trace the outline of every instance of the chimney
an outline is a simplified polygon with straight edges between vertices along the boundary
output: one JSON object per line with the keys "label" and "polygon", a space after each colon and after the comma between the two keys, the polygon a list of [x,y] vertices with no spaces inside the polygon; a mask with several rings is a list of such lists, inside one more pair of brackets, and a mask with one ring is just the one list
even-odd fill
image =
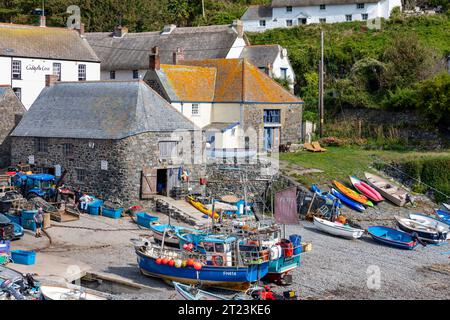
{"label": "chimney", "polygon": [[272,77],[273,73],[273,65],[270,63],[268,63],[266,67],[267,73],[268,76],[271,77]]}
{"label": "chimney", "polygon": [[233,26],[235,29],[237,33],[239,38],[243,38],[244,36],[244,31],[243,22],[240,20],[238,19],[233,21]]}
{"label": "chimney", "polygon": [[46,87],[50,87],[54,85],[57,81],[58,83],[58,75],[57,75],[50,74],[45,76],[45,85]]}
{"label": "chimney", "polygon": [[160,70],[160,61],[159,48],[160,47],[156,46],[152,48],[152,53],[149,58],[149,69],[152,70]]}
{"label": "chimney", "polygon": [[85,32],[85,25],[84,23],[80,23],[80,25],[79,29],[76,30],[79,32],[80,36],[84,36]]}
{"label": "chimney", "polygon": [[41,15],[40,18],[40,27],[46,27],[46,17],[43,15]]}
{"label": "chimney", "polygon": [[173,64],[175,65],[179,64],[179,62],[184,60],[184,50],[181,48],[177,48],[177,49],[173,54]]}
{"label": "chimney", "polygon": [[118,26],[116,26],[113,33],[113,37],[120,38],[121,38],[126,34],[128,33],[128,29],[127,27],[123,27],[120,25]]}

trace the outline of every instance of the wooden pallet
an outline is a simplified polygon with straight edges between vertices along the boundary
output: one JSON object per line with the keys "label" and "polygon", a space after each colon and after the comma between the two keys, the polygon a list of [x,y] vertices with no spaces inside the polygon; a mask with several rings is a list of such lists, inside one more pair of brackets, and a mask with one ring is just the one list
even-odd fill
{"label": "wooden pallet", "polygon": [[50,212],[51,218],[51,220],[58,222],[65,222],[76,221],[80,219],[80,215],[79,210],[67,207],[65,209],[61,209],[55,212]]}

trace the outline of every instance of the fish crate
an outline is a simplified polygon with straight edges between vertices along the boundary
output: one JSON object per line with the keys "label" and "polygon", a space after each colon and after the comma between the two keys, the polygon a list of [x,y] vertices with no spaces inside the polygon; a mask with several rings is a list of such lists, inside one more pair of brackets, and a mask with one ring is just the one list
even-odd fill
{"label": "fish crate", "polygon": [[302,247],[302,251],[305,252],[311,252],[312,250],[312,243],[308,242],[303,242],[301,243]]}
{"label": "fish crate", "polygon": [[158,217],[152,216],[148,214],[145,212],[139,212],[137,213],[136,214],[137,220],[137,224],[146,228],[150,228],[151,223],[158,221],[159,219]]}
{"label": "fish crate", "polygon": [[120,219],[124,210],[125,209],[121,208],[115,209],[103,206],[101,210],[103,216],[114,219]]}
{"label": "fish crate", "polygon": [[17,264],[28,265],[34,265],[36,260],[36,254],[34,251],[14,250],[12,251],[11,252],[11,258],[13,262],[13,263]]}

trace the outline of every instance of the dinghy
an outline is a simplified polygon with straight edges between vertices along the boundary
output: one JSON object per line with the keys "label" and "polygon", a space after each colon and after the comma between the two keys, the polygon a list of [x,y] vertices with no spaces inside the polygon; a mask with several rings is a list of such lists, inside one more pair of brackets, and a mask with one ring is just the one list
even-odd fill
{"label": "dinghy", "polygon": [[334,179],[333,183],[339,191],[347,197],[355,201],[364,205],[371,206],[373,206],[373,204],[366,196],[362,195],[351,189],[347,187],[339,182],[335,180]]}
{"label": "dinghy", "polygon": [[318,229],[326,233],[348,239],[358,239],[364,234],[364,230],[350,227],[350,226],[335,222],[331,222],[320,218],[314,217],[314,226]]}
{"label": "dinghy", "polygon": [[445,210],[450,213],[450,204],[443,203],[442,205]]}
{"label": "dinghy", "polygon": [[450,213],[448,213],[442,210],[435,210],[435,213],[439,218],[442,222],[448,225],[450,225]]}
{"label": "dinghy", "polygon": [[368,232],[374,240],[380,243],[402,249],[413,250],[418,244],[417,240],[408,233],[391,228],[382,226],[372,226],[368,228]]}
{"label": "dinghy", "polygon": [[447,231],[438,229],[433,227],[422,224],[417,221],[406,218],[395,216],[398,226],[401,230],[411,234],[413,233],[417,233],[419,239],[428,242],[438,244],[446,241],[447,237]]}
{"label": "dinghy", "polygon": [[416,221],[420,223],[434,228],[441,231],[446,231],[447,233],[447,239],[449,239],[450,237],[450,225],[447,224],[439,219],[437,219],[433,217],[421,214],[410,214],[409,217],[412,220]]}
{"label": "dinghy", "polygon": [[340,193],[336,189],[332,188],[331,191],[332,195],[336,196],[340,201],[352,209],[361,212],[365,211],[365,207],[361,204],[356,202]]}
{"label": "dinghy", "polygon": [[365,176],[369,184],[376,190],[386,199],[392,202],[398,206],[404,206],[408,197],[408,192],[380,177],[376,175],[365,172]]}
{"label": "dinghy", "polygon": [[211,293],[207,291],[201,290],[194,286],[182,284],[183,283],[173,282],[176,291],[183,299],[195,301],[196,300],[251,300],[249,296],[248,298],[241,294],[237,294],[231,297],[227,297]]}
{"label": "dinghy", "polygon": [[353,186],[367,197],[373,201],[377,202],[381,202],[385,199],[380,195],[380,193],[363,181],[353,176],[349,176],[350,180]]}
{"label": "dinghy", "polygon": [[106,298],[93,294],[87,293],[83,290],[75,289],[71,289],[63,287],[53,286],[41,286],[40,290],[44,300],[107,300]]}

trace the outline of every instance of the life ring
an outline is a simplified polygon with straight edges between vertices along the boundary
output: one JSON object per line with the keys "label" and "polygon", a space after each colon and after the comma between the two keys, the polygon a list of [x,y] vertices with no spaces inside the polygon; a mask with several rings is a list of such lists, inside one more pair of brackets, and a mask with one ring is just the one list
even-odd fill
{"label": "life ring", "polygon": [[218,255],[214,255],[213,257],[212,255],[212,262],[214,266],[224,266],[224,258],[222,256]]}

